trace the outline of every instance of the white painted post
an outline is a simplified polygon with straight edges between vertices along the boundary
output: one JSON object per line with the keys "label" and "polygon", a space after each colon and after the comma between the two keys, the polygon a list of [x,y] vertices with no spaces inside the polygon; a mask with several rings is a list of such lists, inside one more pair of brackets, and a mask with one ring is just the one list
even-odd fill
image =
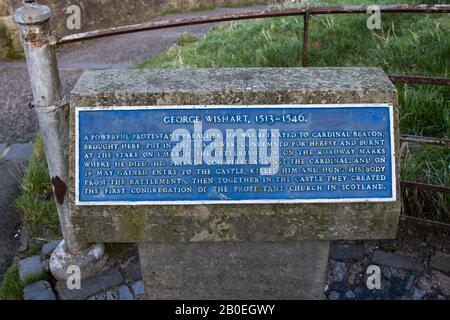
{"label": "white painted post", "polygon": [[[15,10],[14,19],[20,26],[22,41],[27,62],[34,100],[34,106],[37,113],[40,128],[44,143],[60,223],[64,240],[54,253],[51,260],[51,271],[59,279],[67,279],[66,267],[76,260],[78,267],[86,269],[85,276],[95,273],[97,268],[95,264],[104,265],[105,256],[103,244],[93,246],[77,241],[71,219],[71,214],[69,206],[69,138],[68,103],[62,96],[60,76],[57,65],[54,42],[52,38],[50,25],[51,11],[47,6],[38,4],[33,0],[24,0],[23,6]],[[98,256],[93,259],[89,254],[93,249]]]}

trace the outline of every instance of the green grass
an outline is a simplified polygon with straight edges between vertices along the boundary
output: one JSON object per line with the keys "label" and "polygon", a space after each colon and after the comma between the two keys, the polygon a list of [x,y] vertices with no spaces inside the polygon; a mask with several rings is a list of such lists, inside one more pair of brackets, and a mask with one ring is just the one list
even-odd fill
{"label": "green grass", "polygon": [[16,200],[15,205],[23,212],[25,220],[25,224],[31,238],[55,239],[61,236],[60,228],[54,199],[53,196],[42,139],[38,136],[35,142],[34,151],[22,180],[21,186],[22,190],[22,195]]}
{"label": "green grass", "polygon": [[[450,148],[437,146],[427,146],[409,145],[405,151],[405,155],[402,159],[402,177],[407,180],[446,186],[450,186]],[[404,189],[402,193],[404,208],[410,215],[418,217],[425,217],[429,219],[450,224],[450,194],[432,192],[422,189]]]}
{"label": "green grass", "polygon": [[18,266],[15,264],[8,269],[4,275],[4,280],[3,278],[2,284],[0,288],[0,300],[23,300],[23,287],[19,279]]}
{"label": "green grass", "polygon": [[399,93],[400,116],[401,128],[402,133],[436,137],[450,138],[450,110],[449,105],[450,89],[446,87],[418,85],[398,85]]}
{"label": "green grass", "polygon": [[189,33],[183,33],[177,40],[177,45],[180,46],[184,46],[198,42],[199,39],[195,36]]}
{"label": "green grass", "polygon": [[[375,66],[383,68],[387,74],[449,77],[450,55],[450,17],[444,14],[381,14],[382,30],[369,30],[366,25],[368,15],[360,14],[344,14],[340,15],[314,16],[310,18],[309,65],[318,67],[333,66]],[[182,41],[161,54],[139,64],[136,68],[179,68],[192,67],[196,68],[257,67],[297,67],[302,65],[303,17],[288,17],[281,18],[225,23],[212,28],[201,40]],[[448,102],[450,97],[450,89],[446,87],[419,85],[398,85],[400,110],[400,127],[401,133],[450,138],[450,110]],[[449,148],[411,145],[402,163],[402,179],[449,186]],[[442,194],[425,194],[420,191],[409,191],[405,196],[405,208],[409,208],[411,213],[450,222],[450,214],[448,208],[449,196]],[[374,1],[360,0],[311,1],[311,5],[372,4]],[[402,1],[402,3],[445,3],[445,1]],[[377,1],[377,4],[399,3],[394,1]]]}
{"label": "green grass", "polygon": [[[26,257],[39,253],[41,249],[43,239],[52,240],[61,237],[61,232],[51,185],[43,143],[39,134],[35,141],[33,153],[26,170],[22,178],[21,184],[22,194],[15,202],[16,207],[20,209],[24,215],[25,225],[30,238],[28,251],[23,255]],[[0,299],[5,300],[19,300],[23,299],[23,289],[29,284],[41,280],[49,280],[51,276],[47,273],[42,276],[29,278],[24,281],[20,281],[18,271],[18,266],[14,264],[7,271],[4,276],[0,289]]]}
{"label": "green grass", "polygon": [[[26,257],[34,255],[40,252],[43,243],[35,239],[46,239],[50,240],[60,238],[61,233],[55,203],[53,196],[42,139],[38,134],[35,141],[33,153],[21,182],[22,195],[15,201],[15,205],[21,210],[24,216],[25,226],[30,237],[29,246],[28,251],[23,255]],[[49,280],[49,273],[42,276],[30,278],[20,282],[17,265],[12,265],[5,274],[0,289],[0,299],[5,300],[19,300],[23,299],[23,289],[29,284],[41,280]]]}
{"label": "green grass", "polygon": [[[311,66],[380,66],[390,73],[407,72],[413,74],[426,74],[443,75],[448,74],[448,58],[450,40],[445,31],[449,31],[449,22],[445,15],[432,15],[406,14],[400,15],[382,14],[383,30],[373,32],[366,27],[367,15],[348,15],[315,16],[311,18],[309,55]],[[175,47],[160,55],[139,65],[139,67],[291,67],[301,66],[302,35],[303,19],[294,17],[243,22],[234,22],[217,26],[201,41],[194,45]],[[370,1],[349,1],[355,3]],[[334,4],[339,1],[329,1]]]}
{"label": "green grass", "polygon": [[40,276],[29,277],[22,282],[19,277],[18,265],[13,263],[6,272],[0,287],[0,300],[23,300],[23,291],[26,286],[30,284],[38,281],[43,280],[49,281],[50,277],[50,273],[46,273]]}

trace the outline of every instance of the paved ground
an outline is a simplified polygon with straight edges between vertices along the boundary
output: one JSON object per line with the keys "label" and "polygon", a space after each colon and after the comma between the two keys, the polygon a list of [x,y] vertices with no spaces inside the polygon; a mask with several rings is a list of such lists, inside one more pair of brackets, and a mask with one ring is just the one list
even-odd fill
{"label": "paved ground", "polygon": [[[210,24],[192,26],[150,31],[143,32],[109,38],[100,39],[80,45],[69,45],[59,50],[58,59],[61,64],[69,66],[75,64],[86,67],[115,68],[125,68],[151,56],[155,55],[165,50],[177,42],[178,37],[184,33],[189,33],[199,37],[203,36],[211,26]],[[246,11],[258,8],[264,8],[264,6],[252,6],[254,7],[236,8],[220,8],[205,12],[195,12],[171,15],[164,17],[178,18],[201,16],[212,14],[222,14]]]}
{"label": "paved ground", "polygon": [[[0,64],[0,142],[6,143],[25,142],[32,141],[36,133],[38,127],[37,122],[37,118],[34,111],[28,108],[28,104],[32,101],[32,97],[29,79],[27,70],[23,67],[15,68],[2,68]],[[62,74],[64,90],[67,94],[73,86],[81,73],[80,71],[63,71]]]}
{"label": "paved ground", "polygon": [[[327,276],[323,290],[325,299],[337,300],[450,300],[450,251],[449,232],[444,229],[427,227],[409,223],[402,222],[396,240],[368,241],[333,241],[331,245]],[[68,290],[65,283],[57,283],[53,280],[48,285],[50,292],[44,285],[35,295],[42,296],[46,293],[51,295],[52,299],[75,300],[138,300],[143,298],[144,291],[137,253],[136,245],[117,245],[116,250],[110,250],[114,255],[109,268],[103,273],[92,278],[83,280],[81,290]],[[378,266],[380,271],[380,286],[373,288],[367,287],[368,275],[367,271],[369,266]],[[42,250],[48,254],[41,256],[43,260],[48,259],[49,250]]]}
{"label": "paved ground", "polygon": [[[350,300],[354,299],[369,300],[450,300],[450,233],[448,229],[432,227],[401,221],[396,240],[364,241],[334,241],[330,251],[329,268],[324,292],[328,300]],[[380,267],[380,289],[367,288],[367,268],[374,265]]]}
{"label": "paved ground", "polygon": [[21,214],[14,207],[13,203],[20,193],[20,181],[26,167],[27,161],[31,154],[33,149],[33,145],[28,143],[22,144],[15,144],[8,147],[6,143],[0,143],[0,172],[1,176],[0,183],[0,250],[0,281],[3,274],[13,261],[16,252],[20,244],[20,228],[22,223]]}
{"label": "paved ground", "polygon": [[1,176],[0,183],[0,248],[0,280],[2,279],[2,275],[11,264],[12,264],[15,253],[20,244],[19,229],[21,225],[21,218],[19,212],[11,205],[18,196],[20,192],[18,180],[19,180],[25,164],[23,161],[8,161],[0,159],[0,172]]}
{"label": "paved ground", "polygon": [[[196,25],[198,26],[182,27],[171,29],[150,31],[89,41],[81,44],[72,44],[58,49],[58,61],[60,66],[62,79],[66,94],[69,93],[81,74],[82,70],[93,69],[127,68],[144,59],[162,52],[174,44],[180,35],[187,32],[200,37],[209,29],[210,25]],[[32,139],[37,129],[36,117],[34,113],[28,109],[28,103],[32,101],[31,90],[25,63],[21,62],[0,62],[0,142],[13,142]],[[198,12],[172,15],[169,17],[190,17],[208,14],[221,14],[248,10],[255,7],[248,8],[221,8],[205,12]]]}

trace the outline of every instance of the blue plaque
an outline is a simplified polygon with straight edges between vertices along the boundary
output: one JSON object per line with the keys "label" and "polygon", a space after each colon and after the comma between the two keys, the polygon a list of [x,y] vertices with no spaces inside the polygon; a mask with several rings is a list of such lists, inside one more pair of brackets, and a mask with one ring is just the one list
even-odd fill
{"label": "blue plaque", "polygon": [[380,202],[396,200],[396,183],[394,150],[393,107],[386,104],[367,104],[363,105],[260,105],[111,107],[107,108],[75,108],[76,150],[75,176],[77,205],[163,205],[255,203],[293,203]]}

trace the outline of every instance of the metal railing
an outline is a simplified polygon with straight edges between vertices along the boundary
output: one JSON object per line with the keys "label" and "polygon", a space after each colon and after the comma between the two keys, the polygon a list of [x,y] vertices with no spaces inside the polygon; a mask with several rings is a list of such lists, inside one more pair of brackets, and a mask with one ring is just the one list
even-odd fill
{"label": "metal railing", "polygon": [[[303,64],[307,65],[308,28],[310,16],[321,14],[366,13],[368,7],[362,6],[338,7],[317,7],[313,8],[260,10],[243,13],[185,19],[173,19],[82,33],[68,36],[58,39],[52,36],[50,23],[51,11],[47,6],[39,4],[34,0],[23,0],[23,5],[14,11],[14,21],[19,25],[33,93],[33,105],[37,113],[47,157],[48,167],[56,202],[56,207],[64,239],[52,255],[50,261],[50,271],[59,281],[66,281],[68,276],[67,267],[76,264],[83,270],[84,277],[88,277],[102,271],[107,261],[104,244],[99,243],[95,244],[85,242],[77,236],[69,204],[69,163],[68,159],[69,141],[69,126],[67,114],[68,100],[63,96],[60,75],[57,64],[55,49],[60,45],[121,34],[205,23],[273,17],[303,15],[305,20],[304,30]],[[380,6],[380,12],[419,12],[436,13],[450,12],[450,5],[432,5],[408,6]],[[448,140],[422,137],[402,136],[402,142],[429,143],[449,146]],[[425,188],[435,191],[449,193],[447,187],[425,185],[413,182],[401,181],[402,187]],[[448,79],[437,78],[415,79],[401,77],[400,82],[422,81],[421,83],[448,85]],[[425,220],[427,224],[440,225],[442,223]],[[402,215],[402,219],[415,219]]]}
{"label": "metal railing", "polygon": [[[354,6],[314,7],[296,8],[256,10],[218,15],[213,15],[185,18],[176,18],[149,22],[81,33],[65,36],[56,40],[55,44],[59,46],[72,43],[91,40],[113,36],[146,31],[213,23],[221,22],[245,20],[280,17],[295,16],[304,16],[303,35],[303,67],[308,66],[308,46],[310,17],[314,15],[347,14],[366,14],[368,10],[368,6],[364,5]],[[379,6],[380,12],[387,13],[450,13],[450,5],[444,4],[429,4],[425,5],[383,5]],[[446,78],[436,77],[406,76],[392,75],[389,77],[392,82],[399,84],[421,84],[450,86],[450,79]],[[401,135],[401,141],[406,142],[446,146],[450,146],[450,140],[446,139],[407,135]],[[402,186],[408,188],[418,188],[432,190],[436,192],[450,193],[450,188],[421,183],[406,181],[401,181]]]}
{"label": "metal railing", "polygon": [[[138,24],[91,31],[65,36],[56,40],[55,44],[59,45],[102,38],[112,36],[154,30],[213,23],[267,18],[297,16],[304,16],[303,37],[303,66],[308,67],[308,52],[309,26],[310,16],[315,15],[350,14],[366,14],[370,6],[364,5],[358,6],[311,7],[299,8],[277,9],[254,10],[237,13],[231,13],[219,15],[213,15],[185,18],[175,18],[171,19],[154,21]],[[450,13],[450,5],[444,4],[431,4],[427,5],[379,5],[380,12],[387,13]],[[429,84],[450,85],[450,79],[406,76],[391,76],[391,81],[399,83],[416,83]]]}
{"label": "metal railing", "polygon": [[[53,45],[60,46],[68,44],[119,35],[134,33],[152,30],[156,30],[196,25],[231,21],[235,21],[294,16],[303,16],[304,21],[303,30],[302,65],[308,67],[308,46],[310,18],[315,15],[350,14],[367,14],[369,6],[363,5],[353,6],[314,7],[296,8],[252,10],[243,12],[214,15],[201,16],[186,18],[173,18],[99,30],[91,31],[69,35],[55,39]],[[381,13],[450,13],[450,5],[444,4],[427,4],[425,5],[382,5],[378,6]],[[422,84],[431,85],[450,86],[450,79],[438,77],[428,77],[404,75],[389,75],[390,80],[397,84]],[[429,144],[450,147],[450,139],[435,138],[409,135],[401,135],[400,139],[402,143],[410,143]],[[402,180],[400,183],[402,188],[424,189],[429,191],[450,194],[450,188],[445,186],[439,186],[423,183]],[[450,226],[450,225],[436,222],[429,220],[410,217],[401,215],[403,219],[409,219],[427,224],[443,225]]]}

